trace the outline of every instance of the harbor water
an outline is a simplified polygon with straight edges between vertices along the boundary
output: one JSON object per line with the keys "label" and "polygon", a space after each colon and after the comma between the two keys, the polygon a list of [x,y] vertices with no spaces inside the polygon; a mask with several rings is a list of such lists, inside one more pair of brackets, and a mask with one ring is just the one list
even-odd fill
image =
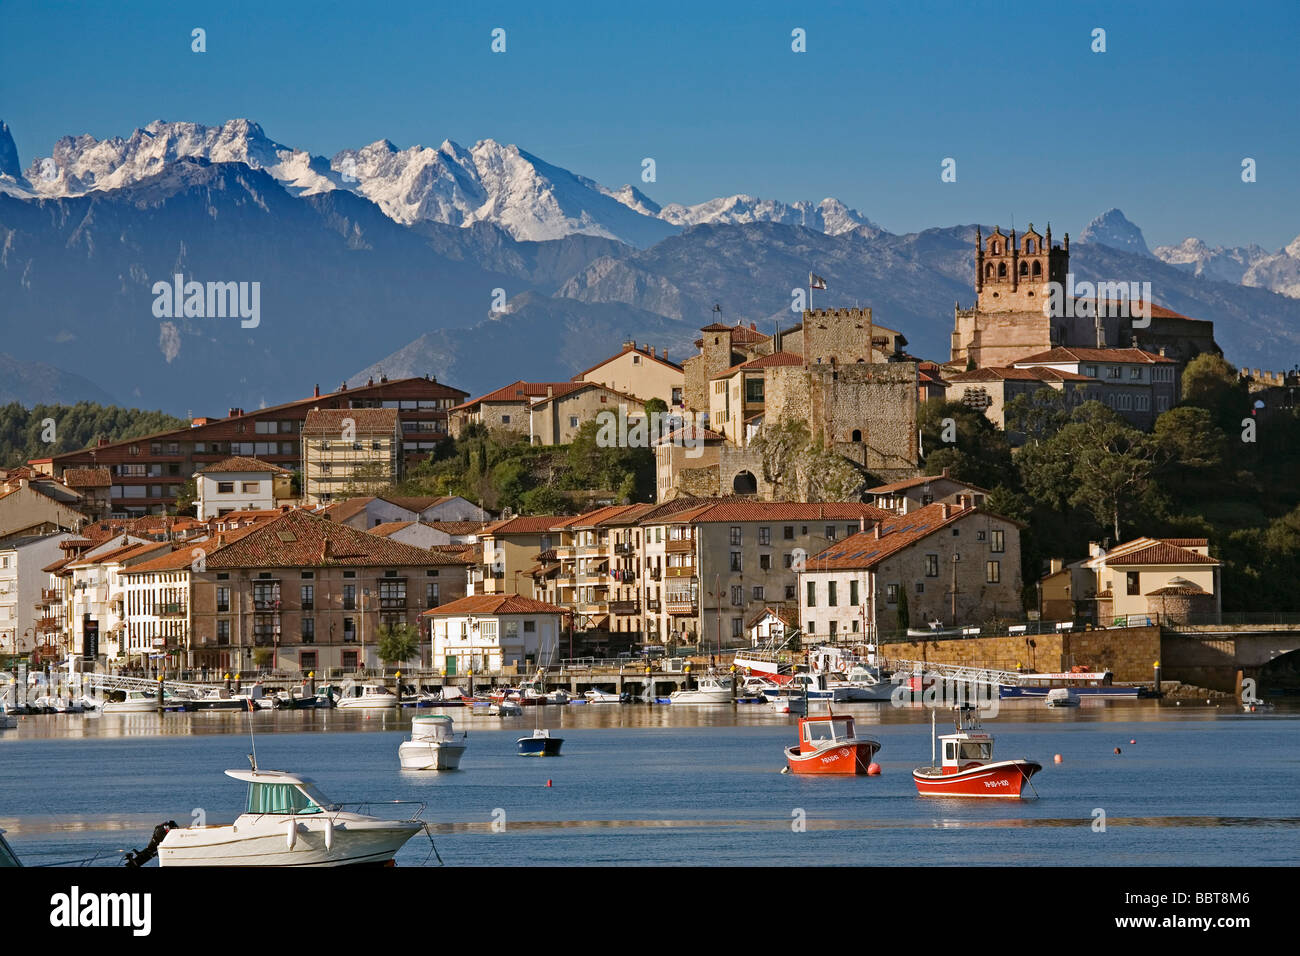
{"label": "harbor water", "polygon": [[[244,786],[222,772],[248,766],[250,718],[260,767],[304,773],[334,802],[371,801],[375,815],[400,815],[383,801],[424,801],[437,855],[422,836],[407,843],[396,865],[668,865],[1205,865],[1292,866],[1300,863],[1300,759],[1295,750],[1300,711],[1247,714],[1232,706],[1145,701],[1086,701],[1079,709],[1050,710],[1039,701],[1006,703],[984,729],[996,735],[995,758],[1029,757],[1044,765],[1032,781],[1038,800],[954,800],[917,797],[910,770],[930,762],[930,713],[919,706],[835,705],[857,719],[859,735],[879,739],[881,775],[831,778],[783,774],[785,748],[795,743],[796,718],[774,714],[767,705],[713,706],[580,705],[528,708],[522,717],[498,718],[464,708],[447,709],[470,744],[457,773],[400,771],[396,747],[409,736],[412,716],[439,711],[406,709],[384,713],[335,710],[31,716],[0,734],[0,826],[26,865],[94,859],[94,865],[121,866],[121,851],[144,847],[156,823],[228,822],[243,810]],[[515,739],[530,734],[538,719],[565,743],[559,758],[517,756]]]}

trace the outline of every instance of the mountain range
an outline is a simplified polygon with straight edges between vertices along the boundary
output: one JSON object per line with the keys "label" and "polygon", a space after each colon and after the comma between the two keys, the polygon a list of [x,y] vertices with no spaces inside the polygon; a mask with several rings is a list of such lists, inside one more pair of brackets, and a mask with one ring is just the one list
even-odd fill
{"label": "mountain range", "polygon": [[[65,137],[23,171],[7,127],[0,123],[0,319],[7,334],[0,348],[18,361],[48,365],[11,386],[20,399],[57,388],[102,390],[132,404],[200,414],[274,403],[373,375],[432,375],[477,394],[518,378],[563,379],[613,353],[626,338],[657,344],[679,361],[720,303],[724,321],[751,322],[764,331],[793,320],[792,291],[805,288],[809,270],[829,280],[814,306],[872,306],[876,322],[904,332],[915,355],[946,360],[953,303],[972,304],[972,224],[943,226],[903,235],[891,233],[836,200],[788,203],[734,195],[691,206],[657,204],[633,185],[612,189],[496,141],[400,149],[384,140],[325,159],[273,142],[254,122],[233,120],[220,126],[154,122],[124,139]],[[1070,266],[1079,279],[1149,279],[1157,301],[1184,314],[1216,321],[1216,337],[1231,361],[1252,366],[1290,365],[1300,332],[1300,239],[1279,251],[1214,248],[1198,239],[1150,251],[1138,227],[1112,208],[1076,235]],[[237,318],[167,315],[152,289],[180,273],[186,281],[259,283],[260,311],[257,327],[243,327]]]}

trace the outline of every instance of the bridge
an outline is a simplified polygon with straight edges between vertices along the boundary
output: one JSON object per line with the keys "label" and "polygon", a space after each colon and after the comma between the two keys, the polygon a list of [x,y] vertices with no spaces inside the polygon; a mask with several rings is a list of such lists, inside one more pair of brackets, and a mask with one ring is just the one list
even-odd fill
{"label": "bridge", "polygon": [[1183,624],[1167,621],[1162,624],[1161,643],[1162,668],[1168,678],[1227,692],[1239,693],[1241,680],[1253,679],[1262,686],[1287,677],[1288,670],[1300,677],[1300,656],[1287,657],[1300,650],[1300,623],[1280,620],[1293,615],[1261,615],[1265,620],[1253,622],[1245,615],[1240,623],[1214,624]]}

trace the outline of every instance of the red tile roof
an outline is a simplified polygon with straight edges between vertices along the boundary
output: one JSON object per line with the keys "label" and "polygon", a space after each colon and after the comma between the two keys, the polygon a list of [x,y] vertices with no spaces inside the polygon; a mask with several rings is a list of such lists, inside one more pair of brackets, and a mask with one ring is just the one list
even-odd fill
{"label": "red tile roof", "polygon": [[625,345],[620,351],[612,356],[573,376],[572,381],[580,381],[587,375],[629,353],[634,352],[645,358],[668,366],[677,371],[683,371],[682,366],[668,360],[663,355],[651,354],[649,346],[641,346]]}
{"label": "red tile roof", "polygon": [[395,521],[384,523],[365,529],[367,533],[384,537],[390,536],[391,534],[418,522],[410,521]]}
{"label": "red tile roof", "polygon": [[711,380],[729,377],[742,370],[757,370],[770,367],[783,366],[802,366],[805,358],[800,354],[782,351],[763,356],[735,365],[716,375],[712,376]]}
{"label": "red tile roof", "polygon": [[388,434],[396,433],[398,426],[398,410],[393,408],[317,409],[308,412],[302,427],[302,434],[306,436],[336,438],[341,438],[344,429],[350,421],[357,435]]}
{"label": "red tile roof", "polygon": [[715,522],[853,520],[864,518],[870,521],[893,517],[893,513],[870,505],[852,502],[803,503],[795,502],[765,502],[741,499],[709,502],[707,498],[703,504],[696,502],[697,507],[672,516],[664,523],[711,523]]}
{"label": "red tile roof", "polygon": [[339,522],[344,522],[365,510],[368,504],[375,500],[375,496],[357,496],[342,501],[334,502],[327,506],[320,514],[328,520]]}
{"label": "red tile roof", "polygon": [[275,520],[253,526],[249,533],[217,550],[208,557],[208,569],[320,567],[371,567],[434,566],[459,563],[448,556],[373,535],[304,511],[298,510],[282,514]]}
{"label": "red tile roof", "polygon": [[531,614],[564,614],[567,610],[557,606],[515,594],[505,595],[479,595],[467,596],[425,611],[420,616],[431,617],[472,615]]}
{"label": "red tile roof", "polygon": [[520,380],[508,385],[453,407],[449,411],[465,410],[484,402],[527,403],[530,399],[547,397],[550,388],[552,397],[562,395],[574,390],[585,383],[570,382],[547,382],[531,383]]}
{"label": "red tile roof", "polygon": [[566,521],[565,517],[552,515],[541,515],[539,516],[519,516],[494,522],[483,528],[481,533],[487,535],[512,534],[535,534],[548,532],[559,522]]}
{"label": "red tile roof", "polygon": [[107,468],[89,468],[85,469],[73,468],[64,470],[62,477],[66,485],[71,488],[88,488],[109,487],[112,483],[111,471]]}
{"label": "red tile roof", "polygon": [[1078,361],[1141,364],[1173,364],[1175,360],[1136,348],[1091,348],[1057,347],[1050,350],[1031,355],[1012,363],[1016,367],[1049,364],[1058,364]]}
{"label": "red tile roof", "polygon": [[960,384],[966,382],[981,382],[999,380],[1038,381],[1063,381],[1096,382],[1095,378],[1076,373],[1039,366],[1025,367],[999,367],[989,366],[949,375],[946,381],[950,384]]}
{"label": "red tile roof", "polygon": [[1106,566],[1133,565],[1163,565],[1206,564],[1217,565],[1221,563],[1214,558],[1162,541],[1105,559]]}
{"label": "red tile roof", "polygon": [[574,387],[563,392],[557,393],[551,396],[542,398],[532,403],[532,407],[540,407],[552,402],[568,397],[582,391],[593,388],[605,391],[626,402],[640,406],[644,406],[645,400],[631,394],[623,392],[597,382],[573,382]]}
{"label": "red tile roof", "polygon": [[949,476],[946,467],[940,475],[925,475],[893,482],[867,489],[867,493],[879,495],[925,485],[934,482],[944,480],[952,482],[978,493],[988,494],[988,490]]}
{"label": "red tile roof", "polygon": [[492,522],[486,521],[431,521],[425,522],[428,526],[452,535],[460,535],[477,534],[486,526]]}
{"label": "red tile roof", "polygon": [[[1018,523],[974,508],[961,509],[934,503],[905,515],[890,514],[880,525],[881,538],[876,538],[874,529],[858,533],[832,545],[808,559],[807,570],[866,569],[875,567],[892,555],[959,520],[977,515],[995,517],[1013,524]],[[944,517],[945,507],[949,515]]]}
{"label": "red tile roof", "polygon": [[232,456],[199,469],[200,473],[205,474],[235,472],[270,472],[274,474],[289,474],[288,470],[280,466],[251,457],[243,456]]}

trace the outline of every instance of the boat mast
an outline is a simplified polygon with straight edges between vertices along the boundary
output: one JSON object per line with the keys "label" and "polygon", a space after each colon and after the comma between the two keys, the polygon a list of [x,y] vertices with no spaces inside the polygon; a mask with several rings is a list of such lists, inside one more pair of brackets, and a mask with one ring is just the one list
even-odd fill
{"label": "boat mast", "polygon": [[932,761],[931,765],[932,769],[936,766],[937,739],[936,734],[936,711],[932,708],[931,712],[932,720]]}

